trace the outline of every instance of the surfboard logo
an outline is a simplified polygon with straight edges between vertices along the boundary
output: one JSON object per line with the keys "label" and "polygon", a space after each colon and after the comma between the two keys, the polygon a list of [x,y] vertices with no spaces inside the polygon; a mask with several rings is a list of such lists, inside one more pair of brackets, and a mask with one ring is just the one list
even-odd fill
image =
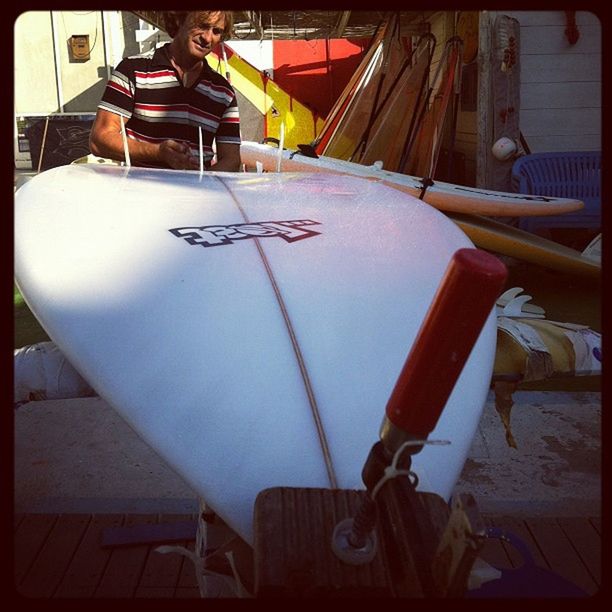
{"label": "surfboard logo", "polygon": [[259,238],[278,237],[290,243],[320,234],[320,232],[310,229],[305,229],[305,226],[320,225],[320,221],[306,220],[272,221],[225,225],[196,226],[173,228],[168,230],[174,235],[185,240],[188,244],[210,247],[231,244],[235,241],[252,238]]}

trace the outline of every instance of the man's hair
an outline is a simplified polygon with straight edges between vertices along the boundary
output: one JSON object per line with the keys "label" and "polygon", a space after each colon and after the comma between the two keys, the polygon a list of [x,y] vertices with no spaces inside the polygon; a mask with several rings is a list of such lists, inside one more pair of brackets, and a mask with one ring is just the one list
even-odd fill
{"label": "man's hair", "polygon": [[224,31],[220,40],[225,40],[231,37],[233,28],[233,15],[232,11],[207,10],[208,11],[165,11],[163,20],[165,28],[170,37],[174,38],[186,18],[192,13],[196,13],[201,17],[206,18],[215,13],[221,13],[224,15],[225,19]]}

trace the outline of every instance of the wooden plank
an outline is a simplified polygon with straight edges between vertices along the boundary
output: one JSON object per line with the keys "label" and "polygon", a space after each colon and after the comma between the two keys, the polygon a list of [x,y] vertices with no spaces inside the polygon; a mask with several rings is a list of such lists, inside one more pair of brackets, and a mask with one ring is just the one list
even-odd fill
{"label": "wooden plank", "polygon": [[[385,564],[385,554],[376,554],[369,564],[349,565],[341,561],[332,550],[330,544],[334,529],[341,520],[355,516],[364,494],[360,491],[279,487],[261,491],[256,500],[254,510],[254,532],[255,590],[259,597],[297,596],[343,596],[349,593],[367,596],[390,596],[392,590]],[[422,588],[417,576],[406,565],[411,558],[405,557],[400,523],[395,531],[397,547],[395,558],[405,571],[400,587],[407,581],[407,588],[420,593]],[[380,551],[386,551],[387,539],[379,528],[378,533]],[[396,504],[387,502],[385,511],[392,512]],[[384,518],[379,506],[379,527],[383,527]],[[381,497],[390,490],[386,488],[380,491]]]}
{"label": "wooden plank", "polygon": [[18,589],[26,574],[34,562],[57,519],[56,515],[28,514],[20,522],[14,537],[15,546],[14,557],[15,570],[14,574],[15,584]]}
{"label": "wooden plank", "polygon": [[536,82],[558,82],[573,81],[577,82],[596,81],[601,80],[601,54],[589,54],[587,62],[584,55],[564,55],[544,54],[542,55],[531,55],[521,56],[521,83]]}
{"label": "wooden plank", "polygon": [[547,518],[540,517],[527,519],[526,524],[538,544],[543,555],[552,571],[560,575],[591,595],[597,591],[597,585],[580,559],[576,554],[570,542],[557,522],[554,518]]}
{"label": "wooden plank", "polygon": [[537,135],[579,135],[585,133],[601,133],[601,110],[597,108],[585,108],[578,114],[572,109],[560,109],[534,110],[521,110],[521,124],[526,134]]}
{"label": "wooden plank", "polygon": [[105,529],[122,525],[125,517],[121,514],[110,514],[106,515],[93,515],[81,541],[55,594],[56,597],[77,598],[88,598],[92,597],[100,581],[112,553],[111,549],[105,549],[100,546],[101,535]]}
{"label": "wooden plank", "polygon": [[601,81],[576,84],[571,82],[547,83],[526,83],[521,85],[520,104],[521,113],[527,110],[538,110],[542,112],[547,112],[543,109],[564,108],[601,108]]}
{"label": "wooden plank", "polygon": [[178,599],[184,599],[201,598],[198,587],[185,588],[181,587],[176,590],[174,597]]}
{"label": "wooden plank", "polygon": [[[540,26],[553,25],[567,27],[566,23],[566,19],[563,11],[554,11],[550,10],[542,11],[530,10],[526,11],[513,10],[509,11],[503,11],[503,13],[513,17],[519,21],[522,27],[527,26]],[[576,11],[576,21],[579,28],[585,25],[601,25],[597,15],[588,11]]]}
{"label": "wooden plank", "polygon": [[14,514],[14,531],[17,531],[18,528],[21,523],[25,518],[25,514],[21,513],[17,514]]}
{"label": "wooden plank", "polygon": [[142,544],[149,545],[176,542],[191,539],[195,539],[197,528],[197,523],[193,520],[176,521],[157,523],[152,525],[148,524],[140,524],[128,527],[119,527],[106,529],[103,533],[102,546],[107,547],[130,546],[136,544]]}
{"label": "wooden plank", "polygon": [[556,519],[597,585],[601,587],[601,536],[587,519],[581,518],[567,518],[564,517]]}
{"label": "wooden plank", "polygon": [[[136,545],[132,546],[112,549],[111,556],[101,580],[94,594],[96,598],[110,597],[119,598],[132,598],[137,588],[149,551],[149,545]],[[158,522],[158,515],[126,515],[124,526],[131,526],[146,523],[153,524]]]}
{"label": "wooden plank", "polygon": [[[177,586],[182,567],[185,557],[178,553],[162,553],[157,551],[158,544],[150,545],[150,550],[144,568],[137,593],[143,590],[158,588],[171,588],[173,592]],[[194,518],[188,515],[169,515],[161,517],[160,524],[169,525],[175,523],[185,523],[190,520],[194,522]],[[175,545],[180,546],[184,545],[185,540],[181,542],[176,542]]]}
{"label": "wooden plank", "polygon": [[209,572],[224,575],[216,576],[205,572],[205,580],[208,590],[207,597],[217,596],[212,594],[220,591],[225,583],[224,576],[230,576],[233,583],[233,573],[227,555],[231,553],[236,571],[245,589],[249,592],[254,592],[254,569],[253,548],[236,534],[215,549],[208,548],[208,552],[205,558],[204,567]]}
{"label": "wooden plank", "polygon": [[492,65],[490,56],[492,43],[492,23],[495,17],[490,14],[482,17],[480,21],[479,30],[478,56],[477,60],[478,72],[477,127],[476,133],[478,137],[476,151],[476,186],[485,186],[491,184],[493,158],[491,152],[492,134],[493,130],[491,116],[493,107],[492,96]]}
{"label": "wooden plank", "polygon": [[137,598],[165,599],[170,599],[174,598],[175,589],[171,587],[143,587],[139,586],[136,590],[134,597]]}
{"label": "wooden plank", "polygon": [[[503,515],[491,517],[492,525],[508,530],[522,540],[530,550],[536,565],[545,568],[549,567],[546,561],[539,549],[536,541],[523,520],[508,516]],[[501,542],[514,568],[520,567],[523,563],[522,555],[509,542]]]}
{"label": "wooden plank", "polygon": [[586,151],[601,150],[601,134],[594,131],[580,135],[556,135],[552,136],[546,135],[532,135],[527,131],[523,131],[532,153],[539,152],[566,151]]}
{"label": "wooden plank", "polygon": [[[189,559],[185,558],[181,567],[181,569],[177,587],[177,594],[180,589],[194,589],[198,590],[197,580],[193,563]],[[195,550],[195,541],[190,541],[182,543],[190,552]]]}
{"label": "wooden plank", "polygon": [[[207,568],[212,571],[228,572],[228,567],[226,561],[225,552],[231,550],[240,576],[245,584],[245,588],[252,590],[252,575],[253,569],[252,551],[249,546],[249,554],[245,555],[241,545],[248,547],[219,517],[215,517],[214,522],[208,526],[207,547]],[[189,559],[183,557],[183,562],[176,591],[175,598],[200,598],[193,562]],[[236,597],[235,590],[220,576],[205,576],[205,580],[208,586],[206,597]],[[194,551],[195,544],[193,540],[182,543],[189,550]]]}
{"label": "wooden plank", "polygon": [[60,583],[78,545],[90,521],[90,515],[82,514],[61,514],[54,524],[39,553],[20,586],[20,592],[27,597],[34,597],[47,598],[52,597]]}
{"label": "wooden plank", "polygon": [[[15,544],[15,570],[20,594],[31,597],[81,597],[200,598],[192,563],[179,555],[156,553],[153,546],[142,545],[119,549],[104,549],[99,546],[103,528],[122,523],[123,515],[25,515],[16,521]],[[529,546],[537,565],[548,568],[591,594],[596,593],[601,583],[601,517],[581,518],[532,518],[522,519],[499,515],[484,515],[485,525],[507,528],[517,535]],[[516,567],[519,560],[516,553],[496,540],[489,540],[480,556],[490,564],[501,569]],[[185,520],[185,515],[166,516],[136,515],[126,517],[125,525],[134,525],[157,521]],[[183,545],[193,551],[194,541],[184,541]],[[218,596],[233,596],[228,591]]]}
{"label": "wooden plank", "polygon": [[[511,560],[506,550],[499,539],[486,539],[479,556],[483,560],[496,568],[501,570],[508,569],[513,567]],[[487,527],[495,526],[492,516],[483,515],[483,521]]]}
{"label": "wooden plank", "polygon": [[580,37],[575,45],[569,45],[565,33],[566,25],[552,25],[532,27],[521,27],[520,38],[520,48],[521,54],[584,54],[601,52],[601,28],[600,23],[586,26],[579,27]]}
{"label": "wooden plank", "polygon": [[223,546],[237,536],[236,532],[229,527],[224,521],[217,516],[215,516],[212,522],[207,523],[207,529],[205,545],[209,553]]}

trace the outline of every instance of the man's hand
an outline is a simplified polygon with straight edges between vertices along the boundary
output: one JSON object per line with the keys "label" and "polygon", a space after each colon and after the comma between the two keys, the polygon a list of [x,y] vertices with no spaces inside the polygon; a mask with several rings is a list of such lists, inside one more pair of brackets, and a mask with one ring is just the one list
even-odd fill
{"label": "man's hand", "polygon": [[173,140],[167,140],[160,143],[159,148],[159,155],[164,164],[173,169],[199,169],[199,161],[196,157],[191,155],[189,146],[186,143]]}

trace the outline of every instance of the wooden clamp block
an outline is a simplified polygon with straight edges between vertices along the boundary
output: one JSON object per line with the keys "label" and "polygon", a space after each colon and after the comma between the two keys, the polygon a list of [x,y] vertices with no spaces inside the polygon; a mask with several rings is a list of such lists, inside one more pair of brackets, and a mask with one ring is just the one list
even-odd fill
{"label": "wooden clamp block", "polygon": [[350,565],[340,560],[333,551],[331,544],[333,530],[341,520],[354,517],[366,493],[358,490],[277,487],[262,491],[256,499],[254,511],[254,564],[256,597],[411,597],[434,596],[432,563],[449,515],[448,505],[441,497],[430,493],[415,493],[409,485],[397,487],[401,479],[394,479],[381,488],[378,507],[379,515],[376,530],[378,545],[377,553],[372,561],[364,565]]}

